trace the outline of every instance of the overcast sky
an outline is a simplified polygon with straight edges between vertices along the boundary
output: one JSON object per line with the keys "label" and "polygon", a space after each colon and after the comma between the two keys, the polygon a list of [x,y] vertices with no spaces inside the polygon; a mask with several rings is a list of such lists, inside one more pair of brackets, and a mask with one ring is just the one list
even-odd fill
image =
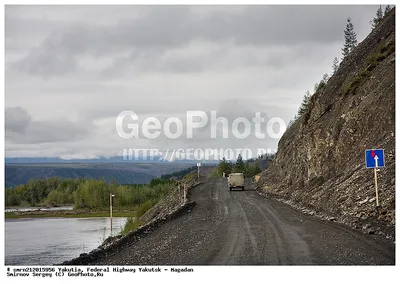
{"label": "overcast sky", "polygon": [[157,148],[161,149],[182,147],[221,148],[245,147],[250,148],[276,148],[278,139],[258,139],[251,135],[246,139],[210,139],[210,130],[208,126],[195,133],[195,139],[123,139],[116,132],[115,121],[120,111],[131,110],[137,113],[140,121],[151,116],[157,117],[162,121],[171,116],[185,120],[186,111],[197,110],[206,112],[217,111],[218,115],[227,117],[230,123],[238,116],[252,118],[255,112],[261,112],[265,118],[280,117],[287,123],[296,113],[305,91],[312,90],[315,82],[321,79],[324,73],[331,73],[333,57],[340,57],[346,18],[351,17],[360,43],[371,30],[369,22],[377,10],[376,6],[159,6],[5,6],[6,90],[5,96],[6,134],[6,157],[22,156],[29,157],[58,156],[66,158],[80,157],[111,156],[119,154],[123,148]]}

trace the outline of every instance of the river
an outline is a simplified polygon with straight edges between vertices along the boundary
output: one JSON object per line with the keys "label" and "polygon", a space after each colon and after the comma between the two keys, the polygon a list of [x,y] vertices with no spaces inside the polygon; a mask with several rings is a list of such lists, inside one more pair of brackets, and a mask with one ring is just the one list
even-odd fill
{"label": "river", "polygon": [[[101,244],[103,240],[110,235],[110,218],[25,218],[21,219],[5,219],[5,265],[48,265],[57,264],[76,257],[83,252],[89,252]],[[113,218],[113,234],[116,235],[121,231],[125,223],[126,218]]]}

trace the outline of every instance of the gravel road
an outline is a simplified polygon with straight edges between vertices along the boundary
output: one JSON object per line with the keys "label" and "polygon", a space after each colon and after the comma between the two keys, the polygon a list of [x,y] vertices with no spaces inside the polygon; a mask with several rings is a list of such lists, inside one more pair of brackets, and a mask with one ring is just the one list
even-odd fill
{"label": "gravel road", "polygon": [[134,243],[127,248],[94,264],[101,265],[204,265],[306,265],[310,264],[325,265],[387,265],[395,263],[395,246],[392,241],[385,239],[381,236],[363,234],[333,222],[321,220],[298,211],[283,203],[260,196],[248,186],[244,191],[229,191],[226,179],[210,179],[192,189],[191,198],[197,203],[192,212],[167,223],[147,236]]}

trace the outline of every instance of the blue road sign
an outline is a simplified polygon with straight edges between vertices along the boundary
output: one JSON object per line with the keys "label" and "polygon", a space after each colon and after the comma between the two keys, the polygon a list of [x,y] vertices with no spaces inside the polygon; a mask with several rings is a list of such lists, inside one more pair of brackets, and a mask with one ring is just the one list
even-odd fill
{"label": "blue road sign", "polygon": [[384,150],[382,149],[369,149],[365,151],[365,153],[366,167],[369,168],[384,167],[385,164],[384,159]]}

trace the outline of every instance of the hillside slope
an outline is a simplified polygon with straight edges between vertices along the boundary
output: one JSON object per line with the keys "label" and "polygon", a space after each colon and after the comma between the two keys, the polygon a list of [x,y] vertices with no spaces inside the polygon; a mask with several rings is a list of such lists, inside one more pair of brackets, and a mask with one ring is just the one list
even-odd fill
{"label": "hillside slope", "polygon": [[[331,77],[328,83],[322,91],[313,95],[307,111],[288,129],[279,142],[277,155],[256,183],[257,188],[268,195],[272,195],[300,207],[305,207],[314,214],[321,214],[371,233],[383,232],[394,236],[395,196],[395,9],[392,10],[361,44],[343,60],[338,71]],[[386,166],[378,172],[379,190],[379,198],[382,209],[377,212],[375,201],[374,170],[365,168],[365,150],[372,148],[384,148]]]}

